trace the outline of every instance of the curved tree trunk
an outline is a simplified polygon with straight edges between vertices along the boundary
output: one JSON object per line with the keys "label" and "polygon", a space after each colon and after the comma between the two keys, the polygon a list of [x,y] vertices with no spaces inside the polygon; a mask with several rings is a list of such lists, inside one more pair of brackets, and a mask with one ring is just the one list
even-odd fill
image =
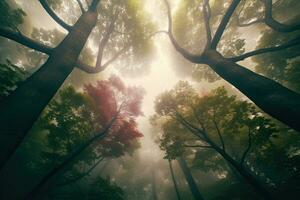
{"label": "curved tree trunk", "polygon": [[43,110],[72,71],[75,65],[80,53],[84,46],[92,30],[95,26],[97,21],[97,12],[91,8],[90,10],[81,16],[64,40],[53,51],[46,63],[35,73],[22,84],[9,96],[0,103],[0,135],[1,139],[0,156],[0,166],[1,168],[14,152],[26,135]]}
{"label": "curved tree trunk", "polygon": [[177,160],[183,172],[190,189],[192,193],[195,200],[204,200],[203,196],[201,194],[193,177],[191,173],[189,168],[188,168],[187,164],[183,158],[182,157],[178,157]]}
{"label": "curved tree trunk", "polygon": [[173,169],[172,162],[169,158],[168,161],[171,174],[172,179],[174,186],[174,187],[176,194],[178,200],[182,200],[181,199],[177,183],[175,177]]}
{"label": "curved tree trunk", "polygon": [[217,52],[213,50],[206,50],[203,56],[204,62],[210,66],[214,71],[224,79],[234,86],[244,94],[251,100],[260,108],[268,114],[273,117],[286,124],[295,130],[300,131],[300,95],[294,92],[274,81],[265,77],[255,73],[223,57]]}
{"label": "curved tree trunk", "polygon": [[222,149],[217,146],[213,143],[209,142],[212,147],[236,170],[244,179],[248,184],[252,186],[259,195],[265,199],[268,200],[274,199],[271,195],[268,190],[266,190],[262,184],[257,180],[245,169],[243,167],[240,163],[237,162],[229,155]]}

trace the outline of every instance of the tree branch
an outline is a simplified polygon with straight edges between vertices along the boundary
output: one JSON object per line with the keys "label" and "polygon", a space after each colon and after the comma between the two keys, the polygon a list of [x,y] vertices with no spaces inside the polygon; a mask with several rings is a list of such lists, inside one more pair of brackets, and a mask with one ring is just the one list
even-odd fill
{"label": "tree branch", "polygon": [[42,178],[42,179],[33,189],[28,195],[26,199],[36,199],[37,195],[39,195],[43,190],[45,186],[55,175],[62,170],[69,164],[73,162],[73,160],[85,150],[92,144],[96,141],[98,141],[104,138],[109,132],[109,131],[116,120],[118,116],[121,111],[122,106],[120,106],[120,107],[116,114],[115,115],[107,125],[97,134],[93,137],[88,140],[82,145],[73,151],[73,153],[67,156],[64,161],[59,164],[49,171],[47,175]]}
{"label": "tree branch", "polygon": [[168,30],[168,35],[173,45],[177,52],[178,52],[185,58],[190,61],[194,63],[203,63],[203,60],[201,55],[196,55],[189,52],[180,46],[178,42],[176,40],[173,34],[173,25],[171,11],[170,5],[168,2],[168,0],[164,0],[165,3],[167,8],[168,20],[169,25]]}
{"label": "tree branch", "polygon": [[61,26],[65,29],[69,31],[72,29],[72,26],[71,26],[66,23],[59,17],[58,16],[51,8],[48,4],[46,0],[39,0],[40,3],[47,13],[51,16],[54,21],[55,21]]}
{"label": "tree branch", "polygon": [[99,43],[98,49],[98,53],[96,65],[96,68],[100,68],[101,67],[103,55],[105,47],[107,44],[114,29],[115,23],[118,17],[119,13],[120,12],[116,11],[111,20],[111,22],[107,28],[107,29],[102,39]]}
{"label": "tree branch", "polygon": [[76,0],[81,10],[82,14],[86,12],[81,1],[82,0]]}
{"label": "tree branch", "polygon": [[210,47],[212,38],[211,33],[210,23],[211,13],[211,9],[210,5],[209,0],[203,0],[203,8],[202,6],[204,20],[205,24],[206,33],[206,37],[207,41],[206,48],[209,48]]}
{"label": "tree branch", "polygon": [[[211,146],[213,148],[218,149],[223,152],[225,153],[223,149],[222,149],[211,140],[207,132],[196,127],[191,124],[184,119],[179,113],[178,117],[175,118],[177,121],[187,128],[190,132],[201,140],[205,142]],[[180,118],[182,120],[179,120]],[[178,118],[179,116],[179,119]]]}
{"label": "tree branch", "polygon": [[99,159],[98,160],[95,164],[90,167],[90,169],[85,172],[84,172],[78,176],[73,178],[71,178],[61,183],[57,184],[57,186],[63,186],[68,185],[77,181],[83,178],[91,173],[100,163],[101,162],[104,160],[104,157],[103,157]]}
{"label": "tree branch", "polygon": [[200,145],[182,145],[185,147],[198,148],[196,147],[203,148],[212,148],[212,146]]}
{"label": "tree branch", "polygon": [[242,156],[240,163],[240,165],[243,165],[246,157],[251,148],[252,144],[251,137],[251,130],[249,126],[248,128],[248,145]]}
{"label": "tree branch", "polygon": [[[79,60],[80,61],[77,61],[76,67],[82,70],[87,73],[92,74],[98,73],[104,70],[120,56],[128,50],[131,46],[129,44],[125,46],[117,52],[107,61],[104,64],[97,67],[94,67],[86,64]],[[148,38],[150,38],[160,33],[164,33],[168,34],[168,32],[164,31],[158,31],[151,34],[150,34]]]}
{"label": "tree branch", "polygon": [[225,145],[221,132],[217,123],[215,119],[215,116],[214,116],[212,121],[213,121],[215,127],[217,131],[217,133],[221,142],[222,148],[225,153]]}
{"label": "tree branch", "polygon": [[111,22],[107,28],[107,29],[103,37],[99,43],[98,49],[98,53],[97,57],[96,66],[94,67],[87,65],[80,61],[77,62],[76,66],[87,73],[91,74],[98,73],[104,70],[113,62],[126,50],[129,48],[129,45],[124,47],[118,51],[115,55],[113,55],[111,59],[109,59],[106,63],[102,65],[102,61],[105,48],[110,38],[110,36],[114,30],[115,23],[118,17],[119,13],[117,10],[111,20]]}
{"label": "tree branch", "polygon": [[175,110],[176,113],[176,117],[179,122],[183,123],[183,125],[184,125],[191,131],[195,133],[194,131],[196,131],[196,133],[200,133],[203,137],[207,139],[208,137],[207,133],[203,130],[194,125],[186,120],[177,110]]}
{"label": "tree branch", "polygon": [[293,50],[293,52],[289,53],[289,56],[288,54],[287,59],[293,59],[299,56],[300,56],[300,50],[295,50],[297,49]]}
{"label": "tree branch", "polygon": [[78,60],[76,64],[76,67],[80,69],[89,74],[93,74],[98,73],[103,71],[112,63],[129,48],[124,47],[119,51],[111,58],[104,64],[102,66],[98,67],[94,67],[84,63],[82,61]]}
{"label": "tree branch", "polygon": [[230,60],[234,62],[238,62],[250,57],[266,53],[276,52],[278,51],[285,50],[285,49],[293,47],[300,44],[300,37],[297,37],[283,44],[277,46],[264,48],[255,50],[244,54],[239,56],[228,58]]}
{"label": "tree branch", "polygon": [[300,23],[299,23],[292,25],[288,25],[281,23],[277,21],[273,18],[273,1],[271,0],[264,0],[265,7],[265,11],[264,18],[262,19],[257,19],[247,23],[241,23],[238,16],[238,26],[241,27],[245,27],[253,25],[253,24],[264,23],[272,29],[278,32],[281,32],[286,33],[296,31],[300,29]]}
{"label": "tree branch", "polygon": [[100,0],[93,0],[90,6],[89,7],[89,11],[91,11],[95,12],[97,9],[98,5],[100,2]]}
{"label": "tree branch", "polygon": [[128,45],[124,47],[117,52],[107,61],[102,65],[102,69],[103,67],[104,69],[117,59],[117,58],[125,52],[130,48],[130,45]]}
{"label": "tree branch", "polygon": [[190,106],[193,112],[193,114],[197,121],[200,125],[203,131],[205,132],[205,128],[204,125],[198,116],[196,112],[196,110],[192,105]]}
{"label": "tree branch", "polygon": [[4,28],[0,27],[0,36],[7,38],[32,49],[36,50],[49,55],[52,53],[53,50],[54,49],[46,45],[40,43],[32,39],[27,37],[19,32],[15,32],[6,28]]}
{"label": "tree branch", "polygon": [[241,0],[233,0],[231,4],[225,14],[217,29],[217,30],[212,40],[211,47],[212,49],[216,49],[218,44],[221,39],[224,32],[235,10],[239,4]]}
{"label": "tree branch", "polygon": [[300,29],[300,23],[292,25],[286,25],[275,20],[272,15],[272,0],[264,0],[265,6],[265,20],[264,20],[266,24],[274,30],[280,32],[291,32],[296,31]]}

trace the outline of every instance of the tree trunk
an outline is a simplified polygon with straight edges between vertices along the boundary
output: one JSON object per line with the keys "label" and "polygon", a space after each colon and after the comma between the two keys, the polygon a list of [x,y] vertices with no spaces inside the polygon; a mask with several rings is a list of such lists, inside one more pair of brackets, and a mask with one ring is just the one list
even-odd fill
{"label": "tree trunk", "polygon": [[3,166],[13,153],[22,141],[36,120],[68,76],[72,72],[80,53],[84,46],[92,30],[95,26],[97,21],[97,12],[90,10],[82,15],[62,42],[53,51],[46,63],[35,73],[22,84],[9,96],[0,103],[0,132],[1,136],[0,155],[0,166]]}
{"label": "tree trunk", "polygon": [[175,177],[172,165],[172,162],[169,158],[168,160],[169,166],[171,174],[172,179],[174,186],[176,194],[178,200],[182,200],[181,199],[177,183]]}
{"label": "tree trunk", "polygon": [[152,172],[151,182],[152,190],[152,194],[153,200],[158,200],[157,192],[156,183],[155,173],[155,169],[153,167]]}
{"label": "tree trunk", "polygon": [[189,168],[188,168],[187,164],[183,158],[182,157],[178,157],[177,160],[183,172],[190,189],[195,200],[204,200],[204,199],[201,194],[193,177],[192,176],[192,175]]}
{"label": "tree trunk", "polygon": [[268,190],[266,190],[262,184],[257,180],[246,170],[237,162],[222,149],[217,146],[213,143],[210,142],[210,145],[226,160],[229,164],[233,166],[233,167],[244,179],[249,185],[251,185],[260,196],[265,199],[268,200],[274,199],[271,195]]}
{"label": "tree trunk", "polygon": [[207,64],[220,76],[238,89],[257,105],[261,109],[271,116],[286,124],[295,130],[300,131],[300,95],[284,87],[278,83],[272,80],[251,71],[223,57],[217,52],[213,50],[206,50],[203,56],[204,62]]}

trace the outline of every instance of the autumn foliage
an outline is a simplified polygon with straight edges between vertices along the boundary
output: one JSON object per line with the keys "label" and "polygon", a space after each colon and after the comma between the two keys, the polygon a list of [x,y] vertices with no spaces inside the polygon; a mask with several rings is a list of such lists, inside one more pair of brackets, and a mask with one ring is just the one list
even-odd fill
{"label": "autumn foliage", "polygon": [[100,113],[97,117],[101,126],[105,127],[118,112],[118,116],[115,122],[112,126],[109,133],[103,140],[99,141],[100,145],[97,145],[97,150],[106,157],[114,156],[117,157],[122,155],[127,152],[136,148],[138,144],[136,139],[143,136],[139,131],[137,127],[136,117],[142,115],[141,106],[144,93],[143,89],[136,87],[126,87],[120,78],[113,75],[107,80],[98,81],[95,85],[91,84],[86,85],[84,89],[86,93],[91,99],[97,113]]}

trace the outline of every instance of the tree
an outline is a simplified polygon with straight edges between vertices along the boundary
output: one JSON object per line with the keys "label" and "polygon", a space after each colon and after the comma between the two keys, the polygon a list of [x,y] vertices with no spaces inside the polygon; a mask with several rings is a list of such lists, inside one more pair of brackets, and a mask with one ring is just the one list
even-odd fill
{"label": "tree", "polygon": [[[68,87],[59,92],[59,96],[53,100],[52,100],[40,119],[38,120],[33,132],[31,134],[37,135],[46,132],[45,140],[39,142],[43,143],[44,147],[41,153],[42,160],[40,162],[40,166],[44,166],[45,169],[49,166],[55,166],[64,161],[65,158],[72,153],[77,146],[81,146],[91,137],[93,132],[101,127],[97,121],[96,116],[101,115],[94,108],[90,99],[87,95],[76,92],[74,88]],[[88,150],[83,154],[75,161],[74,161],[72,166],[68,167],[62,175],[58,178],[57,182],[61,182],[64,183],[78,180],[86,175],[86,168],[94,168],[94,162],[102,161],[103,159],[102,155],[97,153],[92,150]]]}
{"label": "tree", "polygon": [[27,76],[27,74],[24,69],[17,67],[19,66],[13,65],[8,59],[6,64],[0,64],[0,101],[7,96],[16,88],[18,84],[24,80]]}
{"label": "tree", "polygon": [[[245,101],[237,100],[235,96],[229,96],[224,88],[219,88],[215,90],[209,95],[201,97],[187,82],[180,82],[174,89],[160,95],[156,102],[156,111],[159,117],[163,117],[162,124],[163,135],[161,139],[161,148],[166,151],[167,155],[171,158],[175,158],[181,155],[185,152],[185,148],[190,147],[211,149],[218,153],[241,177],[256,190],[256,192],[266,199],[270,199],[270,193],[258,179],[260,177],[256,177],[248,170],[254,167],[246,161],[250,151],[259,147],[264,148],[267,143],[272,137],[276,137],[277,130],[272,122],[264,116],[252,105]],[[212,160],[213,164],[208,167],[211,168],[217,160]]]}
{"label": "tree", "polygon": [[[142,23],[142,14],[138,11],[140,4],[133,1],[121,1],[106,1],[98,8],[99,0],[93,0],[88,7],[88,10],[81,9],[82,14],[73,26],[67,24],[59,17],[52,8],[58,7],[62,1],[51,1],[41,0],[39,1],[47,13],[60,25],[68,31],[67,35],[57,47],[53,48],[35,41],[27,37],[20,32],[16,32],[4,23],[0,30],[0,35],[33,49],[49,55],[49,57],[43,66],[20,85],[15,91],[2,101],[0,108],[1,112],[0,119],[1,134],[6,135],[10,135],[3,138],[3,142],[0,159],[0,164],[3,165],[13,153],[17,146],[19,145],[42,111],[74,68],[77,67],[89,73],[96,73],[103,70],[123,53],[127,52],[126,57],[133,58],[132,54],[148,48],[143,48],[146,40],[145,34],[148,30]],[[104,14],[99,17],[106,21],[101,22],[105,29],[104,32],[101,28],[98,57],[96,67],[92,67],[82,62],[78,59],[80,54],[86,43],[91,32],[97,24],[98,14],[99,9]],[[106,46],[111,47],[112,54],[105,64],[102,60]],[[124,46],[120,48],[120,41],[125,42]],[[109,38],[114,38],[110,44]],[[140,42],[133,42],[136,38]],[[116,29],[122,27],[121,31]],[[36,103],[33,99],[39,100]]]}
{"label": "tree", "polygon": [[[123,196],[124,195],[122,189],[117,186],[113,183],[112,183],[108,180],[102,179],[100,178],[94,182],[97,188],[91,190],[93,191],[89,192],[94,195],[92,197],[91,199],[96,199],[94,200],[101,198],[101,199],[105,199],[120,200],[124,199]],[[99,189],[100,187],[100,191]]]}
{"label": "tree", "polygon": [[185,176],[187,182],[192,193],[194,198],[197,200],[202,200],[204,199],[200,192],[192,175],[189,168],[188,168],[187,164],[184,159],[185,158],[179,157],[177,160]]}
{"label": "tree", "polygon": [[86,198],[94,200],[101,199],[121,200],[124,199],[124,191],[118,186],[108,178],[106,179],[99,177],[95,177],[91,182],[84,186],[79,190],[75,187],[67,189],[65,189],[54,194],[55,195],[50,197],[61,200],[66,199],[70,199],[78,200]]}
{"label": "tree", "polygon": [[7,2],[8,1],[2,1],[0,4],[0,10],[2,14],[0,18],[0,25],[3,27],[7,27],[14,30],[17,30],[18,25],[22,24],[23,22],[23,17],[27,15],[26,14],[22,9],[15,9],[11,8]]}
{"label": "tree", "polygon": [[[58,195],[73,188],[78,183],[82,184],[91,179],[90,175],[95,168],[101,163],[107,159],[118,158],[125,155],[131,155],[136,149],[140,147],[139,139],[142,135],[137,128],[137,124],[134,119],[141,114],[140,107],[142,99],[143,93],[142,89],[134,87],[126,87],[118,77],[114,76],[107,80],[100,81],[95,86],[91,84],[87,85],[85,92],[80,92],[71,87],[67,87],[61,90],[57,96],[49,104],[31,131],[29,137],[18,152],[24,160],[18,158],[17,161],[26,165],[23,170],[23,179],[16,181],[14,175],[15,166],[10,170],[6,170],[4,176],[2,173],[1,184],[5,188],[10,185],[5,194],[2,198],[24,198],[35,184],[39,186],[35,190],[38,195],[47,196]],[[21,185],[28,185],[23,192],[18,189]],[[27,167],[27,163],[32,163],[28,166]]]}
{"label": "tree", "polygon": [[178,187],[174,173],[173,167],[172,164],[172,160],[168,159],[169,166],[172,179],[174,186],[174,187],[176,194],[177,199],[179,200],[181,199]]}
{"label": "tree", "polygon": [[[238,89],[244,94],[266,113],[282,122],[299,131],[300,95],[288,89],[276,82],[253,72],[236,63],[247,58],[265,53],[284,50],[299,44],[299,36],[277,46],[264,48],[245,53],[240,50],[243,45],[243,40],[235,38],[233,41],[235,45],[229,45],[230,49],[235,47],[238,51],[224,52],[224,48],[220,46],[222,44],[221,40],[227,26],[233,26],[232,29],[236,29],[239,15],[234,13],[241,3],[241,0],[233,0],[225,11],[224,4],[214,2],[212,6],[210,0],[198,1],[196,0],[188,3],[183,1],[179,14],[185,13],[179,16],[180,19],[195,26],[185,26],[189,29],[187,33],[182,31],[181,34],[189,35],[192,37],[185,37],[185,41],[180,41],[198,52],[202,49],[202,53],[198,54],[192,53],[186,50],[175,38],[173,27],[173,23],[170,6],[167,0],[165,0],[168,12],[169,26],[168,31],[161,31],[168,35],[175,49],[185,58],[191,62],[197,64],[206,64],[221,77],[230,83]],[[293,25],[285,25],[275,20],[272,15],[272,0],[264,0],[264,5],[260,6],[264,9],[265,14],[263,19],[258,21],[263,21],[266,25],[275,30],[281,32],[293,32],[299,29],[299,24]],[[225,58],[226,54],[232,54],[232,52],[243,54]],[[181,26],[185,23],[181,21],[178,26],[178,30],[184,30]],[[199,32],[203,28],[207,31],[205,36]],[[200,47],[193,44],[202,44],[206,42],[205,46]],[[196,38],[196,42],[191,42],[190,38]],[[211,29],[216,27],[214,36]],[[248,3],[246,3],[245,9],[248,9]],[[241,11],[240,15],[245,14]],[[220,16],[223,16],[220,21]],[[253,1],[249,3],[252,5]],[[202,17],[199,11],[201,11]]]}
{"label": "tree", "polygon": [[[299,71],[297,66],[299,65],[299,45],[288,50],[283,52],[279,52],[271,54],[267,54],[264,56],[257,56],[252,59],[257,63],[256,70],[261,73],[268,77],[273,79],[285,85],[290,88],[299,93],[300,89],[299,83],[297,79],[299,75]],[[272,30],[265,30],[262,36],[259,41],[257,48],[264,46],[268,46],[275,45],[280,42],[288,40],[286,34],[279,33]],[[299,32],[295,32],[288,35],[295,36],[299,35]]]}
{"label": "tree", "polygon": [[[92,159],[100,160],[105,157],[119,157],[125,154],[126,152],[131,153],[138,147],[137,139],[143,135],[138,131],[135,118],[142,114],[140,108],[143,95],[143,89],[135,87],[126,87],[118,77],[113,76],[108,80],[99,81],[96,86],[88,84],[85,89],[86,93],[91,100],[92,107],[96,110],[96,114],[90,113],[83,109],[83,115],[79,115],[80,111],[73,108],[69,108],[70,112],[62,115],[57,107],[52,109],[49,113],[51,117],[47,120],[53,128],[53,139],[49,140],[57,152],[49,156],[53,158],[57,154],[63,158],[59,159],[55,158],[55,160],[61,160],[49,171],[29,194],[27,198],[32,199],[37,198],[49,189],[59,174],[66,169],[69,165],[73,165],[76,174],[76,169],[75,160],[80,165],[82,154],[84,152],[85,163]],[[93,119],[86,122],[87,124],[78,122],[76,117],[81,117],[81,121],[86,121],[82,118],[88,119],[92,117]],[[73,124],[79,124],[79,126],[88,126],[91,130],[84,128],[78,128]],[[66,100],[66,104],[70,103],[66,97],[71,95],[66,93],[62,98]],[[69,107],[65,105],[59,105],[63,110]],[[88,125],[93,121],[99,122],[98,124]],[[60,137],[56,137],[55,132],[62,135]],[[91,152],[86,151],[93,147]],[[69,130],[60,130],[62,129],[69,128]],[[70,132],[69,136],[64,133]],[[80,137],[73,137],[78,134]],[[57,103],[54,102],[54,108]],[[86,175],[86,171],[82,174]],[[78,178],[81,178],[80,173]],[[91,169],[94,167],[93,163]],[[69,120],[65,119],[69,117]],[[84,138],[81,138],[83,134]]]}
{"label": "tree", "polygon": [[152,168],[151,184],[151,186],[152,196],[153,200],[158,200],[157,190],[156,179],[155,170],[156,169]]}

